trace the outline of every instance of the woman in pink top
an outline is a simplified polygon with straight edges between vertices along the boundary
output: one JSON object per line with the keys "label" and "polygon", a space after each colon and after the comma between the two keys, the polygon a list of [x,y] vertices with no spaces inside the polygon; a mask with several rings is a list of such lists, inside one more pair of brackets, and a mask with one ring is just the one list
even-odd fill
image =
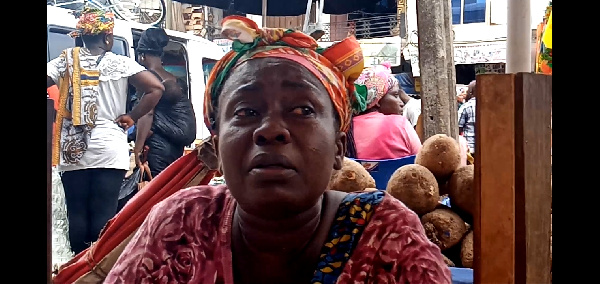
{"label": "woman in pink top", "polygon": [[422,144],[415,130],[410,123],[402,114],[404,104],[400,98],[400,90],[398,81],[391,73],[389,64],[384,64],[365,69],[355,83],[360,101],[361,97],[364,102],[364,110],[352,119],[352,127],[347,155],[352,158],[375,160],[394,159],[414,155],[418,152]]}

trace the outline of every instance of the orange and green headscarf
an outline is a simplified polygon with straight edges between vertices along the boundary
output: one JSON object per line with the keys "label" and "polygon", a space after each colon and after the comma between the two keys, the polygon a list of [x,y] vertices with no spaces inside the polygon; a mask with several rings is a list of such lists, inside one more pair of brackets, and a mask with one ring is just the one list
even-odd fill
{"label": "orange and green headscarf", "polygon": [[353,106],[360,107],[360,102],[356,99],[354,82],[360,74],[364,66],[362,51],[358,42],[354,37],[350,37],[327,48],[320,48],[314,38],[299,31],[279,28],[266,28],[260,29],[255,22],[245,17],[237,16],[230,16],[223,19],[222,24],[222,34],[233,41],[232,50],[216,63],[208,79],[205,93],[204,108],[205,124],[212,133],[215,128],[215,113],[223,84],[233,69],[243,62],[256,58],[273,57],[286,59],[296,62],[309,70],[326,88],[340,119],[340,131],[346,132],[349,128]]}
{"label": "orange and green headscarf", "polygon": [[108,34],[112,34],[114,26],[115,18],[114,14],[111,12],[107,12],[100,9],[90,7],[86,7],[80,12],[75,13],[75,16],[79,18],[79,20],[74,31],[69,34],[72,38],[78,37],[82,35],[96,35],[104,33]]}

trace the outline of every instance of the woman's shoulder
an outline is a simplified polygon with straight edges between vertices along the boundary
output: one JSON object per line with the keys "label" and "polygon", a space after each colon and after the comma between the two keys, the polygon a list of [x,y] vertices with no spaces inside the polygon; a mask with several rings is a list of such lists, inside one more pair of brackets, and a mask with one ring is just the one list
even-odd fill
{"label": "woman's shoulder", "polygon": [[170,222],[184,222],[184,216],[194,216],[197,218],[210,218],[221,215],[223,213],[227,203],[230,200],[231,196],[225,185],[213,186],[196,186],[180,190],[157,204],[153,208],[152,218],[161,223],[167,219]]}
{"label": "woman's shoulder", "polygon": [[342,205],[357,205],[362,204],[362,206],[369,204],[373,211],[373,217],[385,223],[381,224],[386,227],[395,226],[412,226],[421,227],[420,219],[417,215],[399,200],[395,198],[385,191],[379,190],[375,191],[354,192],[347,195],[342,202]]}
{"label": "woman's shoulder", "polygon": [[418,215],[399,200],[395,198],[391,195],[385,191],[385,196],[382,200],[381,204],[377,207],[377,217],[388,225],[399,228],[406,226],[422,229],[422,226],[419,219]]}
{"label": "woman's shoulder", "polygon": [[346,270],[349,273],[342,275],[344,279],[358,279],[362,276],[361,271],[366,265],[371,268],[368,273],[376,278],[373,282],[387,282],[391,279],[396,279],[398,283],[451,283],[450,272],[443,260],[440,249],[428,239],[417,214],[405,206],[402,202],[385,192],[382,192],[381,202],[377,205],[356,249],[352,256],[353,261]]}
{"label": "woman's shoulder", "polygon": [[160,202],[154,207],[160,207],[163,209],[174,207],[188,207],[192,205],[196,207],[201,207],[209,203],[224,203],[230,195],[229,191],[225,185],[210,186],[208,185],[203,185],[199,186],[195,186],[183,189],[177,192]]}
{"label": "woman's shoulder", "polygon": [[107,52],[100,62],[99,68],[101,73],[100,78],[101,81],[112,80],[118,80],[123,78],[127,78],[147,69],[141,65],[133,59],[127,56],[116,54],[112,52]]}

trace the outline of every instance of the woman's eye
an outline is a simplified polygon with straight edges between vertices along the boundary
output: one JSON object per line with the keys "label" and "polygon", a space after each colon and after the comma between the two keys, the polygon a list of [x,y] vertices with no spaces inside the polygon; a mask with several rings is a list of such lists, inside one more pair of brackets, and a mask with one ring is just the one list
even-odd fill
{"label": "woman's eye", "polygon": [[238,110],[234,113],[234,115],[239,117],[256,116],[257,114],[257,112],[251,109],[245,108]]}
{"label": "woman's eye", "polygon": [[312,108],[308,107],[295,107],[292,112],[295,114],[307,116],[308,115],[310,115],[314,113],[314,111]]}

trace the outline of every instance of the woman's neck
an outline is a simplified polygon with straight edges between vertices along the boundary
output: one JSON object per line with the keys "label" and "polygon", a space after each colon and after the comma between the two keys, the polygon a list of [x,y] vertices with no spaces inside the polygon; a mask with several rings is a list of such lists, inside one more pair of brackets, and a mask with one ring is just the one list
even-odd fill
{"label": "woman's neck", "polygon": [[323,196],[315,205],[301,213],[289,218],[274,220],[265,219],[251,214],[245,211],[238,205],[234,214],[234,225],[238,227],[241,239],[245,247],[253,253],[284,254],[290,254],[297,253],[304,250],[315,234],[320,223],[323,204]]}
{"label": "woman's neck", "polygon": [[89,51],[91,55],[96,56],[94,55],[99,55],[105,53],[107,50],[105,48],[98,46],[85,46]]}
{"label": "woman's neck", "polygon": [[148,56],[147,60],[146,58],[146,68],[152,70],[156,72],[160,72],[164,70],[161,59],[158,57],[151,57]]}

